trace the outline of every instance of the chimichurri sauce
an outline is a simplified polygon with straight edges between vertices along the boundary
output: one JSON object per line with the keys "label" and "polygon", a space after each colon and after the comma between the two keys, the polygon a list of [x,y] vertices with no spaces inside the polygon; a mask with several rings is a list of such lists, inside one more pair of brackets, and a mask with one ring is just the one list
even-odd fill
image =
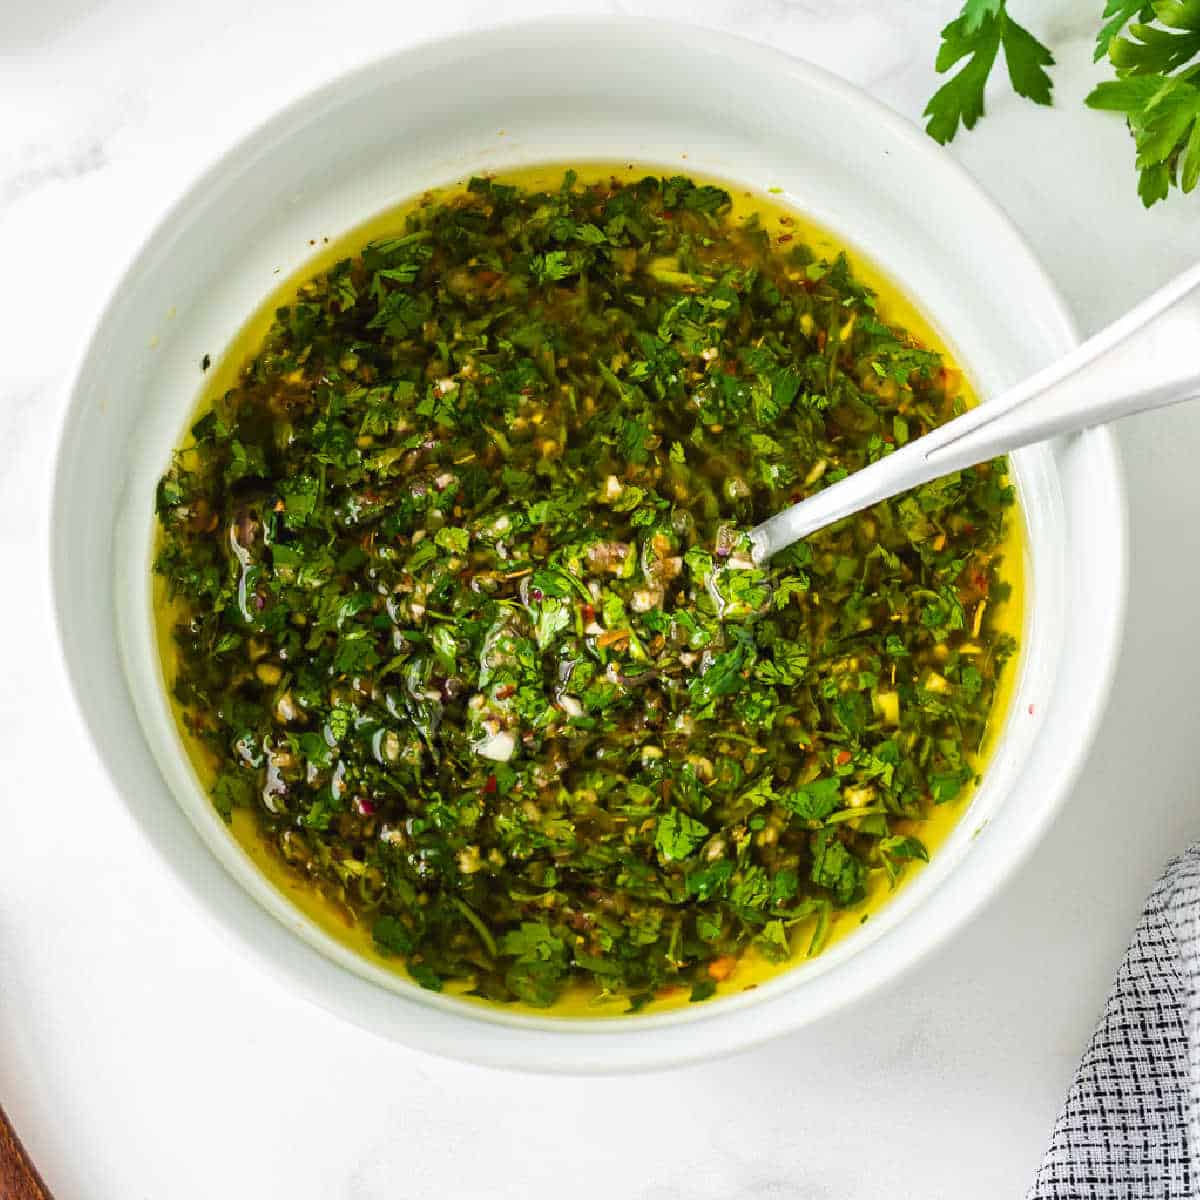
{"label": "chimichurri sauce", "polygon": [[568,171],[559,188],[540,192],[480,178],[410,209],[395,235],[372,241],[300,287],[230,389],[199,419],[158,487],[158,559],[174,623],[174,695],[188,733],[212,752],[212,802],[225,817],[243,808],[295,876],[340,905],[423,986],[548,1007],[569,988],[620,998],[634,1011],[671,988],[706,999],[750,948],[771,962],[819,952],[835,915],[927,855],[921,828],[933,810],[969,788],[1012,639],[997,622],[1009,589],[999,576],[1005,523],[1014,500],[1002,460],[962,472],[835,525],[755,568],[742,531],[962,411],[957,372],[885,318],[842,255],[826,262],[793,235],[733,214],[727,191],[681,177],[581,183]]}

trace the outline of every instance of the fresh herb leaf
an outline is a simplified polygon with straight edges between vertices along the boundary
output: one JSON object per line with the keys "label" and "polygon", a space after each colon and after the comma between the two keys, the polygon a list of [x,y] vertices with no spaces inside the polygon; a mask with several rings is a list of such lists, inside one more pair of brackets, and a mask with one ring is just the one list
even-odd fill
{"label": "fresh herb leaf", "polygon": [[966,62],[932,97],[925,111],[927,133],[943,144],[953,139],[960,124],[970,131],[984,114],[984,91],[997,57],[1002,48],[1011,84],[1018,95],[1045,106],[1051,102],[1052,83],[1045,69],[1055,62],[1048,48],[1009,15],[1006,0],[968,0],[961,15],[942,30],[940,47],[935,66],[939,74],[944,74],[965,58]]}
{"label": "fresh herb leaf", "polygon": [[705,825],[676,808],[672,808],[659,818],[655,840],[656,848],[664,860],[674,862],[687,858],[709,835],[709,830]]}

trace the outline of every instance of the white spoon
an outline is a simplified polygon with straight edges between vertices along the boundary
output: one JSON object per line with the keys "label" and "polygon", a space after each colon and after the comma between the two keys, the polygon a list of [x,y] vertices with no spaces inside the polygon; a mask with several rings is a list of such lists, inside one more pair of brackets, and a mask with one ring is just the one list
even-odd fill
{"label": "white spoon", "polygon": [[1062,359],[1018,385],[806,499],[767,519],[750,532],[754,562],[762,562],[778,551],[828,525],[918,485],[1041,440],[1102,424],[1124,416],[1200,397],[1200,268],[1197,264]]}

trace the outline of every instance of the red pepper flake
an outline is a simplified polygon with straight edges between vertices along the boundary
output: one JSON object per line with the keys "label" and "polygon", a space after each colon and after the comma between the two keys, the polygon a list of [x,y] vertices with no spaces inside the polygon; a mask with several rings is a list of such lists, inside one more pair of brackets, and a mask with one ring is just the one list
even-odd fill
{"label": "red pepper flake", "polygon": [[497,781],[495,775],[490,775],[484,784],[482,790],[486,794],[494,794],[497,790]]}
{"label": "red pepper flake", "polygon": [[595,608],[590,604],[585,603],[581,605],[581,613],[582,617],[585,622],[592,622],[595,618]]}
{"label": "red pepper flake", "polygon": [[852,756],[850,752],[844,749],[839,751],[835,758],[835,764],[841,766],[850,762]]}

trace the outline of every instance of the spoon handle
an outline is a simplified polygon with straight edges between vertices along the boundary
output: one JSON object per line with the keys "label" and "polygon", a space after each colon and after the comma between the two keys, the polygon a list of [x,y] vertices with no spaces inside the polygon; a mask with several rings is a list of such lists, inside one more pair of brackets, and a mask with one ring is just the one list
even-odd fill
{"label": "spoon handle", "polygon": [[761,562],[788,545],[832,523],[925,482],[1041,440],[1099,425],[1128,415],[1200,397],[1200,268],[1197,264],[1065,357],[1014,387],[818,493],[769,518],[751,531],[754,560]]}
{"label": "spoon handle", "polygon": [[54,1200],[26,1153],[20,1141],[4,1113],[0,1107],[0,1199],[5,1200]]}

